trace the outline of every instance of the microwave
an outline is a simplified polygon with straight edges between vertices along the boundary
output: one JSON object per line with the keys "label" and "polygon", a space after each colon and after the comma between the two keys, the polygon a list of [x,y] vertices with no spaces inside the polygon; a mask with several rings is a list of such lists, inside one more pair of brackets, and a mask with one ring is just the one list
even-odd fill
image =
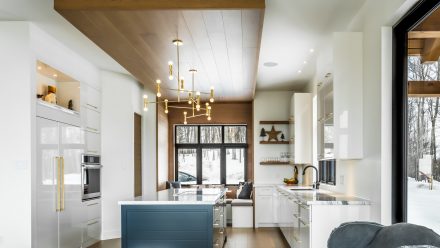
{"label": "microwave", "polygon": [[101,170],[103,166],[101,164],[101,159],[99,155],[90,155],[84,154],[82,157],[82,162],[81,167],[82,171],[81,175],[81,182],[82,200],[85,201],[93,199],[101,198]]}

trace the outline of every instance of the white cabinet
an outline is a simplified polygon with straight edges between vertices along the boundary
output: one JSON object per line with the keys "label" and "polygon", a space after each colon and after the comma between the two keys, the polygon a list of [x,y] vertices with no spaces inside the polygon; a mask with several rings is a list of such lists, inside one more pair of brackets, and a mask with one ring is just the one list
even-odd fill
{"label": "white cabinet", "polygon": [[91,132],[100,133],[100,113],[96,111],[87,108],[83,108],[84,112],[82,114],[82,122],[83,128],[87,131]]}
{"label": "white cabinet", "polygon": [[[45,118],[36,117],[36,122],[37,126],[36,153],[37,160],[36,173],[36,220],[38,226],[36,236],[36,247],[81,247],[81,243],[82,224],[84,216],[81,199],[81,155],[84,151],[84,141],[80,127],[67,124]],[[37,115],[46,114],[37,111]],[[64,114],[60,112],[60,118]]]}
{"label": "white cabinet", "polygon": [[339,33],[334,33],[333,40],[333,60],[334,58],[333,90],[334,102],[333,100],[334,116],[334,155],[336,159],[359,159],[363,158],[363,67],[363,35],[359,32],[343,32]]}
{"label": "white cabinet", "polygon": [[[278,187],[278,200],[279,204],[278,215],[278,224],[284,236],[291,247],[310,248],[321,248],[327,246],[327,241],[333,229],[345,222],[358,221],[370,221],[370,205],[327,205],[315,204],[307,205],[301,196]],[[307,192],[309,199],[311,192]]]}
{"label": "white cabinet", "polygon": [[101,112],[101,95],[99,91],[87,85],[83,84],[81,89],[82,101],[82,105],[87,108],[91,109],[98,112]]}
{"label": "white cabinet", "polygon": [[98,154],[98,156],[101,152],[101,147],[100,134],[98,133],[86,131],[85,130],[86,149],[86,153],[89,154]]}
{"label": "white cabinet", "polygon": [[100,240],[101,232],[101,199],[95,199],[93,200],[87,201],[83,203],[86,210],[86,214],[87,218],[84,223],[83,234],[82,240],[83,238],[83,247],[87,247],[92,245]]}
{"label": "white cabinet", "polygon": [[276,220],[277,216],[277,203],[275,195],[275,189],[272,185],[267,187],[256,187],[255,190],[256,194],[255,199],[255,228],[262,227],[272,227],[277,226]]}
{"label": "white cabinet", "polygon": [[294,124],[291,125],[291,136],[293,132],[294,139],[291,145],[291,151],[294,157],[294,164],[312,164],[312,129],[313,131],[312,118],[313,114],[312,107],[312,93],[294,93],[291,99],[291,114],[294,114],[290,118],[294,120]]}
{"label": "white cabinet", "polygon": [[95,88],[91,87],[86,84],[82,84],[81,89],[81,100],[82,104],[81,111],[81,125],[85,134],[86,154],[101,154],[101,139],[100,135],[101,129],[101,93],[97,90]]}

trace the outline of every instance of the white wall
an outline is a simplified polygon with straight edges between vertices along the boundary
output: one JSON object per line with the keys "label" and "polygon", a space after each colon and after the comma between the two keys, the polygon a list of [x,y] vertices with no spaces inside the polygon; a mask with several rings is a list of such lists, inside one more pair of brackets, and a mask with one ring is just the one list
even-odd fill
{"label": "white wall", "polygon": [[32,208],[31,193],[32,171],[31,166],[32,162],[32,127],[35,123],[32,117],[35,109],[31,107],[35,101],[33,96],[36,89],[33,86],[31,72],[36,61],[32,61],[32,53],[30,47],[29,24],[25,22],[0,22],[0,80],[3,90],[0,91],[0,168],[0,247],[10,248],[31,247],[31,216]]}
{"label": "white wall", "polygon": [[142,114],[141,110],[142,104],[142,87],[132,77],[122,74],[106,71],[101,71],[102,91],[101,133],[102,149],[102,195],[102,235],[103,239],[120,238],[120,208],[117,201],[124,199],[131,199],[134,195],[134,112]]}
{"label": "white wall", "polygon": [[[148,111],[143,113],[142,124],[142,141],[143,139],[142,148],[143,154],[142,158],[142,162],[143,166],[142,168],[143,190],[142,188],[143,195],[147,195],[150,196],[156,193],[157,177],[156,179],[157,166],[157,160],[156,153],[157,155],[156,138],[156,106],[153,104],[149,104]],[[144,87],[144,94],[148,95],[148,99],[156,99],[156,94],[150,90]]]}
{"label": "white wall", "polygon": [[[283,184],[283,178],[289,178],[293,176],[293,167],[286,165],[260,165],[259,163],[266,157],[280,157],[280,152],[289,152],[289,145],[268,145],[260,144],[260,130],[264,127],[266,131],[270,131],[272,125],[260,125],[259,122],[263,120],[288,120],[290,116],[290,105],[293,92],[287,91],[257,91],[255,95],[253,107],[254,111],[253,123],[254,127],[254,182],[257,184]],[[289,137],[288,125],[275,125],[275,129],[283,132],[287,140]]]}
{"label": "white wall", "polygon": [[[388,53],[383,54],[382,47],[386,45],[385,49],[390,49],[390,39],[389,34],[385,34],[385,43],[380,43],[383,41],[382,26],[392,26],[416,0],[392,0],[388,1],[372,0],[367,0],[358,13],[344,31],[363,32],[363,85],[362,89],[363,93],[363,134],[364,158],[357,160],[337,160],[337,186],[322,186],[322,187],[340,192],[365,198],[372,200],[372,220],[389,224],[391,203],[390,198],[391,194],[390,183],[391,179],[390,174],[391,161],[389,156],[382,156],[382,145],[384,152],[389,152],[391,142],[388,134],[383,132],[391,129],[391,119],[381,120],[381,110],[386,111],[382,114],[390,114],[390,110],[387,106],[390,102],[382,102],[382,99],[391,99],[390,77],[383,74],[389,74],[391,60]],[[315,92],[319,78],[310,83]],[[328,50],[321,53],[331,56]],[[386,173],[387,178],[382,178],[382,173]],[[387,89],[382,95],[382,89]]]}

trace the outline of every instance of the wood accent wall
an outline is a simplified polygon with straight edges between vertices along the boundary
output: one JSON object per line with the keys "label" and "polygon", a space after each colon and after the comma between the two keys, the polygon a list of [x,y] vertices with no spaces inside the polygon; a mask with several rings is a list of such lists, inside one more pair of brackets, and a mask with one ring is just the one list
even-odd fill
{"label": "wood accent wall", "polygon": [[142,133],[142,118],[140,114],[134,113],[134,195],[135,197],[140,196],[142,196],[142,139],[141,137]]}
{"label": "wood accent wall", "polygon": [[[192,119],[188,119],[188,124],[247,124],[247,138],[248,142],[247,159],[247,180],[253,180],[254,176],[253,168],[254,162],[253,154],[254,150],[253,139],[253,102],[235,102],[229,103],[214,103],[212,106],[212,120],[208,121],[205,117],[201,117]],[[174,163],[175,165],[174,134],[174,126],[176,125],[183,124],[183,112],[186,110],[178,109],[171,109],[170,107],[168,117],[168,165],[169,163],[168,171],[169,175],[168,176],[169,180],[174,180],[175,175]]]}

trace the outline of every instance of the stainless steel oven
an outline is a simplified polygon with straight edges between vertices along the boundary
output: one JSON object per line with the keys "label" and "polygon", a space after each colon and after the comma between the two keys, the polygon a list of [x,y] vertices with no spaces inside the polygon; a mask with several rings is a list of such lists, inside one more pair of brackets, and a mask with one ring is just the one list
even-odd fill
{"label": "stainless steel oven", "polygon": [[102,166],[101,163],[101,159],[99,155],[92,155],[84,154],[82,157],[82,165],[81,163],[82,171],[82,200],[84,201],[92,199],[101,198],[101,170]]}

